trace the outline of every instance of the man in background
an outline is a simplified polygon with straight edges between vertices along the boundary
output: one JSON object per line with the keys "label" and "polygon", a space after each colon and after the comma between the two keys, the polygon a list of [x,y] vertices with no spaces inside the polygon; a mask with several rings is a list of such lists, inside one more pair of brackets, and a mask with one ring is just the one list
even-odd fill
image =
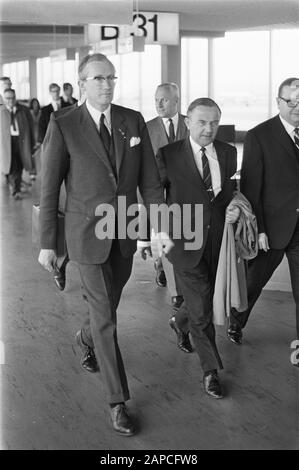
{"label": "man in background", "polygon": [[[155,155],[157,155],[159,149],[170,143],[186,138],[188,134],[188,130],[185,123],[185,117],[178,112],[180,94],[178,85],[175,83],[162,83],[157,87],[155,95],[155,104],[158,116],[147,122],[147,126]],[[173,267],[166,257],[162,255],[162,249],[158,243],[158,258],[155,262],[156,276],[156,283],[162,287],[168,286],[171,297],[172,306],[174,310],[178,309],[182,303],[183,299]]]}
{"label": "man in background", "polygon": [[69,106],[69,103],[65,103],[65,102],[60,95],[60,89],[59,85],[55,83],[51,83],[49,86],[49,92],[52,98],[50,103],[42,108],[41,112],[41,116],[39,122],[39,128],[38,141],[41,145],[43,141],[46,134],[47,129],[50,118],[52,112],[57,111],[62,108]]}
{"label": "man in background", "polygon": [[12,85],[12,83],[9,77],[3,76],[4,77],[0,77],[0,105],[4,104],[3,99],[3,94],[4,90],[11,89]]}
{"label": "man in background", "polygon": [[71,95],[73,95],[73,87],[70,82],[69,84],[67,82],[63,84],[63,93],[62,98],[65,104],[70,106],[75,104],[79,101]]}
{"label": "man in background", "polygon": [[34,135],[33,122],[29,108],[17,103],[15,89],[6,89],[3,93],[3,104],[0,108],[1,124],[1,163],[2,171],[7,177],[11,194],[15,200],[21,199],[21,190],[22,174],[24,167],[29,173],[32,169],[32,155],[34,147]]}

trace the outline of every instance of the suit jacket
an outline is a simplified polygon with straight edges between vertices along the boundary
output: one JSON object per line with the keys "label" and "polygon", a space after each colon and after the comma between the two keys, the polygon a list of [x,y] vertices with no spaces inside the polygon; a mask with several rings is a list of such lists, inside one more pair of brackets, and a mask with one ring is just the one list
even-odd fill
{"label": "suit jacket", "polygon": [[[191,225],[193,232],[195,227],[195,204],[202,204],[203,218],[200,228],[202,232],[202,244],[197,250],[186,250],[184,245],[194,241],[194,236],[190,240],[185,236],[183,222],[181,226],[182,238],[173,240],[175,245],[168,255],[171,262],[181,268],[186,267],[194,267],[200,262],[206,243],[209,230],[211,234],[213,255],[217,258],[220,249],[225,218],[225,209],[233,197],[233,193],[236,188],[235,181],[229,179],[236,172],[237,162],[237,153],[236,148],[226,143],[216,140],[214,142],[220,168],[222,189],[215,199],[211,202],[195,162],[189,138],[164,146],[158,153],[157,159],[162,182],[166,190],[166,200],[168,205],[175,203],[179,205],[182,214],[184,204],[191,208]],[[170,234],[172,237],[174,219],[170,223]]]}
{"label": "suit jacket", "polygon": [[[38,140],[41,144],[42,143],[46,134],[47,129],[50,119],[52,112],[54,112],[54,109],[51,103],[48,105],[44,106],[41,110],[41,116],[39,122],[39,127]],[[61,105],[60,109],[72,106],[70,103],[66,103],[60,96],[60,101]]]}
{"label": "suit jacket", "polygon": [[[34,139],[34,129],[32,117],[29,108],[18,103],[16,105],[16,114],[15,114],[17,121],[19,130],[20,154],[24,168],[29,172],[32,168],[32,153],[35,140]],[[0,108],[1,135],[0,140],[1,164],[1,171],[5,174],[9,173],[11,165],[11,140],[10,135],[11,115],[5,105],[1,105]]]}
{"label": "suit jacket", "polygon": [[[56,247],[57,213],[60,185],[65,179],[66,193],[65,226],[67,247],[70,259],[85,264],[102,264],[107,258],[111,248],[112,240],[105,238],[101,240],[97,237],[100,221],[104,218],[99,212],[99,204],[109,204],[117,211],[117,196],[126,196],[126,207],[137,202],[136,192],[138,187],[147,206],[163,202],[163,191],[145,123],[140,113],[117,105],[111,105],[112,140],[114,145],[117,170],[117,177],[115,177],[109,158],[105,150],[96,127],[85,105],[84,104],[56,117],[52,115],[47,133],[44,141],[41,201],[41,247],[51,249]],[[131,239],[124,232],[122,240],[120,231],[118,235],[121,253],[126,257],[131,256],[136,249],[136,241]],[[121,230],[126,229],[129,222],[135,219],[135,214],[121,219],[121,214],[117,214],[118,219],[121,223]]]}
{"label": "suit jacket", "polygon": [[[147,126],[155,155],[156,155],[159,149],[160,148],[165,146],[169,143],[168,138],[163,121],[161,117],[157,116],[157,117],[147,122]],[[188,134],[188,130],[184,120],[185,120],[185,116],[179,114],[177,130],[175,138],[176,141],[186,138]]]}
{"label": "suit jacket", "polygon": [[259,233],[264,232],[268,235],[270,248],[281,249],[286,247],[292,236],[298,219],[299,197],[299,151],[286,131],[278,115],[251,129],[247,134],[244,143],[244,149],[241,173],[241,190],[250,202],[256,215]]}

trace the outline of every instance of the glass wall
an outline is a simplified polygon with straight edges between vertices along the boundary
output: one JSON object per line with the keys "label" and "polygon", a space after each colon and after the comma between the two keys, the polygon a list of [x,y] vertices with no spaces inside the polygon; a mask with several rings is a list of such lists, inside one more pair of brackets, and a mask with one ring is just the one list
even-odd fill
{"label": "glass wall", "polygon": [[17,99],[22,100],[26,100],[30,98],[29,77],[29,60],[20,61],[4,64],[2,68],[2,75],[10,77],[12,82],[12,86],[16,92]]}
{"label": "glass wall", "polygon": [[208,38],[182,38],[181,43],[181,112],[185,114],[188,106],[194,99],[208,95]]}
{"label": "glass wall", "polygon": [[48,57],[41,58],[37,59],[37,97],[41,104],[41,105],[45,105],[49,103],[51,98],[49,94],[49,85],[53,82],[58,84],[61,88],[61,95],[62,93],[62,86],[64,82],[68,82],[72,84],[74,89],[74,97],[79,98],[79,91],[77,82],[78,54],[76,54],[76,60],[57,60],[53,61]]}
{"label": "glass wall", "polygon": [[119,78],[116,85],[115,91],[114,102],[118,104],[138,110],[143,114],[145,120],[149,120],[156,115],[154,97],[156,88],[161,82],[161,46],[155,45],[147,45],[143,53],[136,52],[120,55],[114,55],[109,57],[116,69],[116,73]]}
{"label": "glass wall", "polygon": [[[296,46],[299,42],[299,28],[285,30],[280,29],[261,31],[246,31],[226,33],[223,38],[214,38],[210,54],[208,48],[208,39],[200,38],[182,38],[182,112],[195,97],[208,95],[217,101],[222,109],[222,124],[235,124],[237,130],[247,130],[277,113],[275,98],[279,84],[286,78],[293,76],[299,77],[299,63],[295,54]],[[212,84],[209,91],[207,83]],[[208,76],[209,70],[212,76]]]}

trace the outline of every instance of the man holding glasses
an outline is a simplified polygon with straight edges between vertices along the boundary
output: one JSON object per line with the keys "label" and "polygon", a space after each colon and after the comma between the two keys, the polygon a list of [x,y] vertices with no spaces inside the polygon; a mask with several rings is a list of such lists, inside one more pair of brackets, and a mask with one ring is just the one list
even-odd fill
{"label": "man holding glasses", "polygon": [[[60,187],[64,179],[66,188],[65,229],[69,258],[77,263],[89,306],[89,316],[75,338],[83,353],[81,364],[84,369],[90,372],[100,372],[110,406],[111,417],[114,430],[121,435],[130,436],[134,434],[135,428],[124,403],[130,398],[125,370],[117,340],[116,321],[116,312],[123,288],[130,277],[136,242],[128,237],[126,228],[135,215],[129,216],[122,222],[126,227],[120,226],[120,218],[117,213],[112,222],[113,231],[112,236],[105,237],[104,228],[100,231],[100,225],[107,214],[99,209],[111,207],[116,211],[119,196],[126,197],[126,208],[137,203],[136,191],[138,187],[146,206],[163,203],[163,192],[148,132],[143,118],[139,112],[112,104],[116,77],[113,64],[102,54],[85,56],[79,66],[79,83],[82,91],[86,96],[86,103],[58,116],[52,116],[44,142],[44,150],[40,209],[41,213],[41,250],[38,261],[52,273],[56,266],[56,252],[57,211]],[[158,234],[163,239],[166,254],[173,244],[165,234]]]}
{"label": "man holding glasses", "polygon": [[278,90],[277,104],[279,109],[279,114],[248,131],[245,141],[241,174],[241,190],[251,203],[256,214],[259,234],[259,255],[249,263],[248,276],[248,310],[239,313],[233,310],[228,335],[230,340],[239,345],[242,341],[242,330],[245,326],[251,311],[262,290],[286,254],[288,260],[293,294],[296,306],[296,326],[297,336],[299,340],[299,79],[292,77],[283,81]]}

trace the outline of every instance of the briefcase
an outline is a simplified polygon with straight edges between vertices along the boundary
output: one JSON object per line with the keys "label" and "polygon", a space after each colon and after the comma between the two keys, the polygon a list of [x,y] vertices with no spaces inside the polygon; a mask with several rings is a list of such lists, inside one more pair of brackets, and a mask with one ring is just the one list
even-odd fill
{"label": "briefcase", "polygon": [[[39,252],[40,248],[40,205],[33,205],[32,210],[32,238],[33,248],[36,254]],[[57,258],[65,257],[67,253],[65,237],[65,226],[64,213],[58,210],[58,219],[57,242]]]}

